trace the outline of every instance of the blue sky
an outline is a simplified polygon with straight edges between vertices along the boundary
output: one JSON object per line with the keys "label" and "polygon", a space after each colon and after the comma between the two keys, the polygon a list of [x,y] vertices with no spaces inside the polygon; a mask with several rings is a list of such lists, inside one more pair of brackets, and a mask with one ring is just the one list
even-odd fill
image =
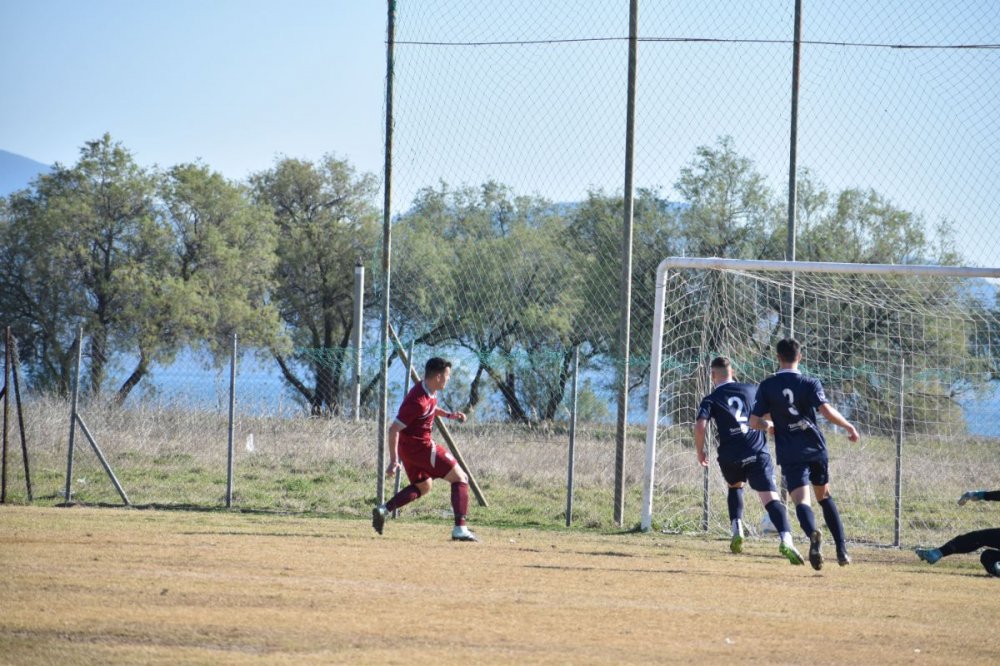
{"label": "blue sky", "polygon": [[[199,158],[234,180],[268,167],[279,154],[313,159],[332,151],[364,171],[381,173],[385,19],[383,0],[33,0],[0,0],[0,148],[45,162],[75,162],[80,145],[108,131],[132,150],[140,164],[166,166]],[[398,46],[395,212],[405,208],[418,188],[441,181],[476,184],[490,177],[558,201],[581,199],[589,188],[622,189],[625,45],[619,41],[519,46]],[[799,160],[832,189],[872,187],[930,223],[951,218],[960,232],[960,248],[973,263],[1000,265],[1000,193],[1000,50],[905,50],[831,45],[804,46]],[[703,43],[645,42],[640,46],[636,183],[672,195],[673,184],[698,147],[732,135],[736,150],[752,158],[778,196],[783,196],[787,176],[790,45],[782,43]],[[466,0],[399,0],[399,40],[477,41],[626,36],[628,0],[511,0],[471,3]],[[1000,43],[1000,15],[993,0],[842,0],[836,3],[805,2],[804,40],[929,45]],[[643,0],[639,22],[643,37],[790,40],[793,0]]]}
{"label": "blue sky", "polygon": [[107,131],[131,149],[140,163],[166,166],[199,158],[233,179],[270,166],[277,154],[313,158],[332,151],[368,171],[381,170],[382,104],[384,68],[385,8],[382,2],[350,0],[152,0],[148,1],[112,0],[1,0],[0,7],[0,85],[5,102],[0,105],[0,148],[44,162],[74,163],[81,145]]}

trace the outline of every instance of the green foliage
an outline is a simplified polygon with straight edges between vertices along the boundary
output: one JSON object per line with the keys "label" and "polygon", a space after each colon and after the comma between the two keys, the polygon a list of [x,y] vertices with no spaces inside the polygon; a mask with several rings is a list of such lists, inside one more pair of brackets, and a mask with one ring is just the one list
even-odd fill
{"label": "green foliage", "polygon": [[[846,294],[841,311],[828,312],[824,327],[833,337],[813,352],[811,360],[816,365],[847,368],[846,372],[826,378],[831,389],[852,396],[860,424],[870,431],[890,434],[897,428],[899,392],[863,360],[870,358],[898,359],[906,364],[908,394],[905,401],[906,428],[912,432],[943,433],[964,431],[964,418],[956,399],[963,393],[977,389],[964,379],[979,374],[974,367],[978,362],[969,338],[973,328],[951,316],[934,313],[983,310],[957,279],[944,278],[930,282],[897,278],[892,282],[898,300],[889,307],[861,307],[872,287],[847,277],[827,277],[830,287]],[[954,252],[953,229],[945,220],[930,235],[924,221],[917,215],[899,208],[876,191],[853,188],[833,194],[807,172],[799,177],[801,226],[797,248],[799,260],[862,263],[957,263],[961,258]],[[806,288],[796,294],[796,311],[810,308],[819,297]],[[936,366],[947,358],[948,373],[942,373]],[[852,324],[857,317],[865,321],[864,329]]]}
{"label": "green foliage", "polygon": [[[593,380],[585,379],[579,383],[577,398],[577,418],[579,423],[607,423],[610,419],[611,413],[607,402],[598,395],[594,388]],[[568,391],[563,406],[563,415],[568,418],[571,408],[571,396]]]}
{"label": "green foliage", "polygon": [[273,274],[276,263],[276,228],[270,208],[253,205],[244,186],[232,183],[200,164],[182,164],[171,168],[164,176],[161,195],[172,233],[173,272],[184,284],[189,294],[189,306],[185,313],[190,322],[188,326],[190,332],[204,335],[214,356],[227,356],[232,333],[238,333],[241,346],[282,348],[286,342],[282,337],[277,309],[269,298],[274,286]]}
{"label": "green foliage", "polygon": [[39,388],[68,392],[74,355],[72,345],[78,325],[87,332],[88,388],[95,393],[104,390],[108,364],[116,354],[135,363],[115,394],[119,402],[148,374],[153,363],[169,363],[181,347],[206,343],[217,353],[234,330],[239,330],[252,343],[277,343],[280,331],[275,311],[267,302],[273,263],[273,227],[268,210],[254,207],[243,188],[198,165],[179,165],[163,175],[138,166],[129,151],[106,135],[83,146],[79,161],[71,167],[57,165],[50,174],[39,177],[29,189],[14,194],[2,209],[3,259],[0,275],[3,290],[2,311],[20,340],[32,381]]}
{"label": "green foliage", "polygon": [[768,243],[774,229],[779,225],[781,207],[750,159],[736,153],[731,137],[722,137],[714,147],[702,146],[697,149],[695,159],[681,170],[675,189],[688,204],[681,215],[682,233],[687,256],[757,259],[783,258],[784,244],[776,247]]}
{"label": "green foliage", "polygon": [[580,281],[565,241],[566,223],[556,207],[539,197],[515,196],[509,188],[490,182],[479,188],[423,188],[411,209],[396,225],[397,261],[393,275],[399,294],[392,309],[402,332],[421,344],[454,346],[473,352],[478,362],[465,408],[475,410],[485,382],[492,382],[501,394],[512,421],[553,419],[563,395],[573,348],[584,340],[577,326],[584,305],[579,288]]}
{"label": "green foliage", "polygon": [[136,164],[128,151],[105,134],[100,140],[89,142],[81,149],[80,159],[71,169],[57,164],[50,174],[38,177],[31,189],[13,194],[7,231],[12,239],[10,263],[3,269],[6,283],[20,281],[22,285],[14,297],[15,326],[34,360],[33,376],[40,384],[66,391],[72,355],[69,348],[77,325],[83,325],[91,335],[88,349],[90,390],[97,392],[103,387],[107,362],[115,349],[138,351],[137,373],[161,351],[143,346],[152,336],[146,335],[146,321],[163,322],[173,319],[172,305],[178,300],[169,271],[169,235],[155,211],[156,177]]}
{"label": "green foliage", "polygon": [[358,175],[347,161],[327,156],[317,163],[289,158],[281,158],[272,169],[251,176],[250,181],[256,201],[272,210],[277,227],[276,262],[276,284],[271,296],[295,346],[306,351],[289,360],[284,351],[275,347],[271,349],[286,380],[309,406],[313,414],[339,412],[341,388],[346,380],[345,353],[349,346],[354,319],[353,296],[354,266],[361,258],[371,256],[378,238],[378,216],[373,200],[378,188],[375,178],[368,174]]}
{"label": "green foliage", "polygon": [[[74,356],[72,341],[79,324],[87,328],[87,385],[92,392],[105,388],[112,358],[135,364],[115,391],[122,401],[156,363],[168,363],[185,347],[205,347],[219,360],[227,353],[231,334],[238,332],[242,348],[266,349],[274,356],[290,388],[314,415],[339,413],[350,367],[348,352],[353,325],[354,263],[376,255],[380,240],[375,178],[330,155],[317,162],[282,157],[244,184],[232,183],[202,164],[180,164],[161,172],[140,167],[126,149],[107,135],[82,147],[77,164],[57,167],[0,203],[0,317],[13,325],[34,386],[68,392]],[[426,186],[394,225],[392,317],[402,337],[423,346],[465,351],[476,362],[453,385],[454,406],[473,413],[499,395],[506,415],[515,422],[537,422],[561,418],[574,351],[579,348],[582,368],[595,371],[588,409],[598,421],[608,416],[607,398],[619,383],[623,196],[594,189],[579,203],[556,204],[491,181],[478,186]],[[672,255],[774,259],[783,257],[786,240],[785,206],[749,158],[739,154],[730,137],[698,148],[673,185],[674,202],[657,188],[639,189],[634,200],[630,388],[646,384],[657,264]],[[1000,324],[985,331],[957,330],[932,317],[913,318],[875,307],[864,313],[870,329],[859,332],[847,310],[828,312],[824,328],[835,332],[827,356],[813,359],[817,366],[853,369],[829,380],[862,401],[872,429],[887,430],[897,407],[862,360],[874,354],[901,355],[919,381],[921,398],[907,403],[914,423],[943,423],[940,428],[962,427],[956,400],[1000,375],[996,358]],[[932,226],[874,190],[857,187],[831,192],[805,168],[798,179],[798,260],[888,263],[958,263],[952,223],[945,219]],[[705,271],[666,317],[673,336],[697,338],[699,348],[722,350],[733,339],[755,351],[740,362],[760,365],[788,317],[785,296],[776,285],[763,285],[751,299],[732,299],[724,318],[686,314],[720,278]],[[903,285],[904,309],[929,312],[939,302],[959,303],[982,318],[1000,322],[1000,310],[944,280],[932,289]],[[984,376],[976,385],[929,372],[927,358],[949,356],[958,376]],[[796,292],[795,309],[811,308],[815,295],[805,288]],[[759,321],[755,314],[763,309],[777,314],[773,320]],[[701,387],[701,375],[677,378]],[[884,349],[872,348],[890,338],[900,341]],[[377,305],[369,278],[368,306]]]}

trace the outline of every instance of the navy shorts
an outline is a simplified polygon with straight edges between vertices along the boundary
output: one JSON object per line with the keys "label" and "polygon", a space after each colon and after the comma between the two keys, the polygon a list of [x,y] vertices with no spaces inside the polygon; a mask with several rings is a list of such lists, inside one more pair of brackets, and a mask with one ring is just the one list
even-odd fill
{"label": "navy shorts", "polygon": [[819,460],[800,463],[787,464],[782,466],[782,473],[786,487],[790,491],[811,484],[815,486],[822,486],[829,483],[828,460]]}
{"label": "navy shorts", "polygon": [[724,478],[729,485],[741,482],[748,482],[751,488],[756,491],[777,491],[774,479],[774,468],[770,454],[766,452],[762,452],[739,461],[731,462],[718,460]]}

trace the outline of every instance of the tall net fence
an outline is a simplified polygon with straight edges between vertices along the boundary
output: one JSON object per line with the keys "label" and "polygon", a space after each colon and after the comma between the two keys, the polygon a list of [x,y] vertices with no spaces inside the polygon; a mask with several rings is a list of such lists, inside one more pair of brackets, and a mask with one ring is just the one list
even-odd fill
{"label": "tall net fence", "polygon": [[[996,419],[977,407],[981,396],[993,396],[1000,322],[993,304],[993,287],[988,281],[941,274],[901,273],[838,273],[820,270],[794,273],[795,305],[794,334],[803,346],[802,372],[821,379],[830,402],[862,432],[861,443],[849,443],[845,433],[821,421],[829,447],[831,483],[851,540],[882,545],[934,542],[940,530],[984,527],[982,514],[958,509],[954,500],[967,488],[991,485],[999,472]],[[794,283],[791,270],[759,271],[751,266],[713,269],[675,268],[667,271],[664,295],[664,320],[652,500],[652,522],[667,530],[727,529],[724,482],[715,470],[704,472],[695,466],[690,434],[700,398],[711,392],[707,365],[717,355],[731,358],[739,380],[757,384],[776,370],[774,343],[789,331],[787,296]],[[748,501],[748,523],[756,528],[763,512],[757,502]]]}
{"label": "tall net fence", "polygon": [[[560,417],[571,350],[580,347],[595,406],[591,419],[603,425],[614,420],[621,265],[629,14],[628,2],[474,3],[441,0],[396,4],[393,159],[393,317],[404,341],[456,359],[459,367],[451,401],[483,421],[544,422]],[[800,260],[997,265],[1000,253],[992,226],[998,195],[997,116],[991,111],[998,87],[995,13],[987,2],[933,4],[849,2],[823,5],[805,2],[803,6],[798,116],[796,257]],[[634,390],[629,423],[643,422],[655,266],[666,255],[782,259],[786,251],[795,2],[713,2],[639,4],[638,26],[631,386]],[[543,484],[563,466],[563,449],[542,450],[526,472]],[[633,470],[640,450],[630,431],[626,463]]]}
{"label": "tall net fence", "polygon": [[[576,507],[582,524],[607,524],[612,508],[621,275],[629,16],[628,2],[395,2],[393,201],[392,323],[404,350],[412,347],[418,370],[430,355],[447,356],[456,366],[442,402],[472,417],[454,436],[491,502],[511,509],[498,520],[562,521],[568,460],[569,394],[575,354],[580,354]],[[999,265],[994,221],[998,201],[997,16],[990,2],[920,4],[850,2],[803,4],[798,126],[797,259],[823,261]],[[785,257],[795,2],[710,2],[639,2],[636,106],[632,337],[625,477],[627,517],[637,514],[656,266],[665,256]],[[348,299],[352,265],[328,266],[336,249],[368,268],[359,422],[353,419],[353,357],[341,341],[300,335],[281,358],[250,348],[237,357],[235,446],[236,504],[255,509],[368,512],[373,496],[378,391],[380,264],[374,223],[361,231],[337,227],[336,220],[375,216],[333,206],[309,227],[338,230],[319,253],[325,282],[300,298],[295,278],[287,280],[285,297],[301,305],[300,320],[349,317],[324,301]],[[137,360],[108,353],[100,391],[85,379],[80,412],[136,503],[216,505],[225,493],[229,359],[207,350],[188,350],[154,367],[116,404]],[[49,495],[61,490],[68,430],[68,366],[62,363],[59,384],[30,394],[29,437],[49,453]],[[90,501],[117,501],[113,488],[88,485],[103,472],[78,437],[79,498]],[[306,196],[301,211],[316,212],[345,193],[373,194],[374,182],[327,176],[341,184]],[[390,419],[407,386],[395,346],[388,381]],[[280,177],[289,163],[254,185],[269,202],[285,195]],[[438,493],[409,510],[431,514],[447,510],[447,494]],[[102,356],[101,344],[85,343],[84,368]],[[983,414],[996,406],[988,396],[976,402]],[[699,473],[689,449],[679,454]]]}

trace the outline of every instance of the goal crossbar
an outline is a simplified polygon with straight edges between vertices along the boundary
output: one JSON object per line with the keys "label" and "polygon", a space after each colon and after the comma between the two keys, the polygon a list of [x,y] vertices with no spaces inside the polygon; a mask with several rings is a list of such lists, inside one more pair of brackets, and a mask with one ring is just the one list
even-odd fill
{"label": "goal crossbar", "polygon": [[652,510],[656,456],[656,442],[658,433],[660,390],[660,370],[662,366],[662,341],[665,313],[665,296],[668,275],[671,270],[690,269],[800,273],[912,275],[971,278],[987,278],[1000,279],[1000,268],[928,265],[911,265],[751,260],[716,258],[668,257],[659,264],[656,275],[652,341],[651,345],[644,475],[643,480],[643,500],[640,525],[643,531],[648,531],[652,525]]}

